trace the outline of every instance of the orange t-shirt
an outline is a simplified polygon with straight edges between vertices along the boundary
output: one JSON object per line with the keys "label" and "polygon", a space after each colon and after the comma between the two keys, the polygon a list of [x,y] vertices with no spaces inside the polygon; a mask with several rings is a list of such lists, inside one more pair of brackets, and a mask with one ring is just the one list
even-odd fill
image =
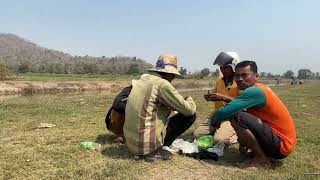
{"label": "orange t-shirt", "polygon": [[251,114],[259,118],[271,128],[282,140],[280,144],[280,151],[283,155],[287,156],[295,149],[296,143],[296,131],[294,123],[292,118],[286,107],[282,102],[273,92],[270,88],[266,86],[259,83],[254,84],[263,91],[266,97],[266,104],[264,107],[256,108],[249,108],[248,111]]}

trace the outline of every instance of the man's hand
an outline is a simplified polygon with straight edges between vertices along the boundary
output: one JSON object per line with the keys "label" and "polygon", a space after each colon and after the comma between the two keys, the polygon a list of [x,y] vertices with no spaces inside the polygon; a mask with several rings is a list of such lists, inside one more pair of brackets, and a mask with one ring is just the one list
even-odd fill
{"label": "man's hand", "polygon": [[214,94],[209,94],[204,96],[204,98],[208,101],[226,101],[227,98],[228,100],[228,96],[222,95],[224,94],[216,93],[212,93]]}
{"label": "man's hand", "polygon": [[208,101],[223,101],[227,103],[233,100],[234,99],[230,97],[219,93],[214,93],[212,94],[208,94],[204,95],[204,98]]}
{"label": "man's hand", "polygon": [[226,98],[227,100],[227,96],[224,95],[219,93],[214,93],[211,95],[211,99],[214,101],[225,101]]}
{"label": "man's hand", "polygon": [[204,97],[205,100],[210,101],[210,98],[211,94],[205,94]]}
{"label": "man's hand", "polygon": [[191,96],[187,96],[183,98],[187,101],[189,100],[193,100],[193,98]]}
{"label": "man's hand", "polygon": [[210,134],[214,134],[216,131],[216,130],[220,128],[220,123],[219,125],[215,125],[213,126],[209,125],[209,130]]}

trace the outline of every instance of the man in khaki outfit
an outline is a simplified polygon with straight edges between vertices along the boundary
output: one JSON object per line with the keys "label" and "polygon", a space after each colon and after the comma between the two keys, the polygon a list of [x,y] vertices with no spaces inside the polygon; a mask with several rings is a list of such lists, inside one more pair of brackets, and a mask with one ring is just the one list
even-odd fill
{"label": "man in khaki outfit", "polygon": [[[195,120],[196,107],[195,103],[191,97],[182,97],[172,85],[171,81],[180,75],[178,71],[176,56],[166,54],[164,55],[160,55],[154,68],[150,69],[149,72],[142,75],[139,80],[132,80],[132,89],[127,101],[124,128],[124,134],[129,151],[136,155],[136,159],[145,159],[150,160],[161,159],[165,160],[170,158],[172,154],[168,151],[161,148],[164,146],[170,146],[174,140],[191,126]],[[169,119],[169,115],[174,111],[178,112]]]}
{"label": "man in khaki outfit", "polygon": [[222,52],[215,58],[214,64],[219,66],[223,76],[219,77],[215,82],[215,85],[209,94],[204,96],[207,101],[212,101],[214,102],[212,111],[209,113],[208,118],[201,122],[200,126],[194,131],[194,135],[196,138],[200,136],[205,135],[214,134],[214,139],[219,142],[223,142],[229,145],[233,144],[237,142],[237,136],[235,131],[228,120],[221,123],[220,128],[212,130],[209,129],[209,124],[208,119],[213,115],[215,111],[222,107],[233,98],[239,95],[239,90],[235,81],[234,76],[234,72],[235,66],[239,60],[239,55],[235,52]]}

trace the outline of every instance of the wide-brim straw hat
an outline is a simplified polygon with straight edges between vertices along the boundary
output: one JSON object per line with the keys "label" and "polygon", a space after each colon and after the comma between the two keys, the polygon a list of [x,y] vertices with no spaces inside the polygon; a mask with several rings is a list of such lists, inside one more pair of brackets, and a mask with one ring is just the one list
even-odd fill
{"label": "wide-brim straw hat", "polygon": [[180,73],[179,72],[177,64],[177,57],[175,55],[167,54],[163,54],[161,55],[160,55],[156,63],[155,67],[152,67],[154,68],[147,70],[149,71],[158,72],[174,74],[177,76],[178,76],[182,77]]}

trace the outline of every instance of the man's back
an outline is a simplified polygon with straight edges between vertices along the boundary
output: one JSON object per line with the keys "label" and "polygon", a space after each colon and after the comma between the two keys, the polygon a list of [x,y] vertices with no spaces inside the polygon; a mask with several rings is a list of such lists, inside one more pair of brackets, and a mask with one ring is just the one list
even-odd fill
{"label": "man's back", "polygon": [[126,118],[124,126],[124,132],[127,144],[129,148],[134,154],[143,155],[147,154],[162,146],[164,135],[162,131],[168,120],[168,117],[172,110],[176,110],[185,115],[193,115],[195,112],[195,104],[192,99],[186,102],[183,97],[174,89],[170,82],[160,77],[158,74],[143,74],[139,80],[133,80],[132,83],[133,88],[129,96],[126,108]]}
{"label": "man's back", "polygon": [[[163,128],[162,123],[157,123],[155,118],[151,118],[158,115],[154,114],[158,112],[154,111],[154,110],[159,102],[158,96],[157,98],[159,84],[164,83],[165,80],[159,77],[148,74],[143,74],[140,80],[133,80],[132,83],[133,87],[127,103],[126,110],[126,118],[124,126],[124,130],[127,143],[128,147],[136,154],[142,155],[147,154],[155,150],[155,149],[162,142],[155,141],[153,145],[149,147],[149,142],[155,140],[156,132],[156,128]],[[164,115],[170,113],[170,109],[163,107],[157,110],[163,111]]]}

